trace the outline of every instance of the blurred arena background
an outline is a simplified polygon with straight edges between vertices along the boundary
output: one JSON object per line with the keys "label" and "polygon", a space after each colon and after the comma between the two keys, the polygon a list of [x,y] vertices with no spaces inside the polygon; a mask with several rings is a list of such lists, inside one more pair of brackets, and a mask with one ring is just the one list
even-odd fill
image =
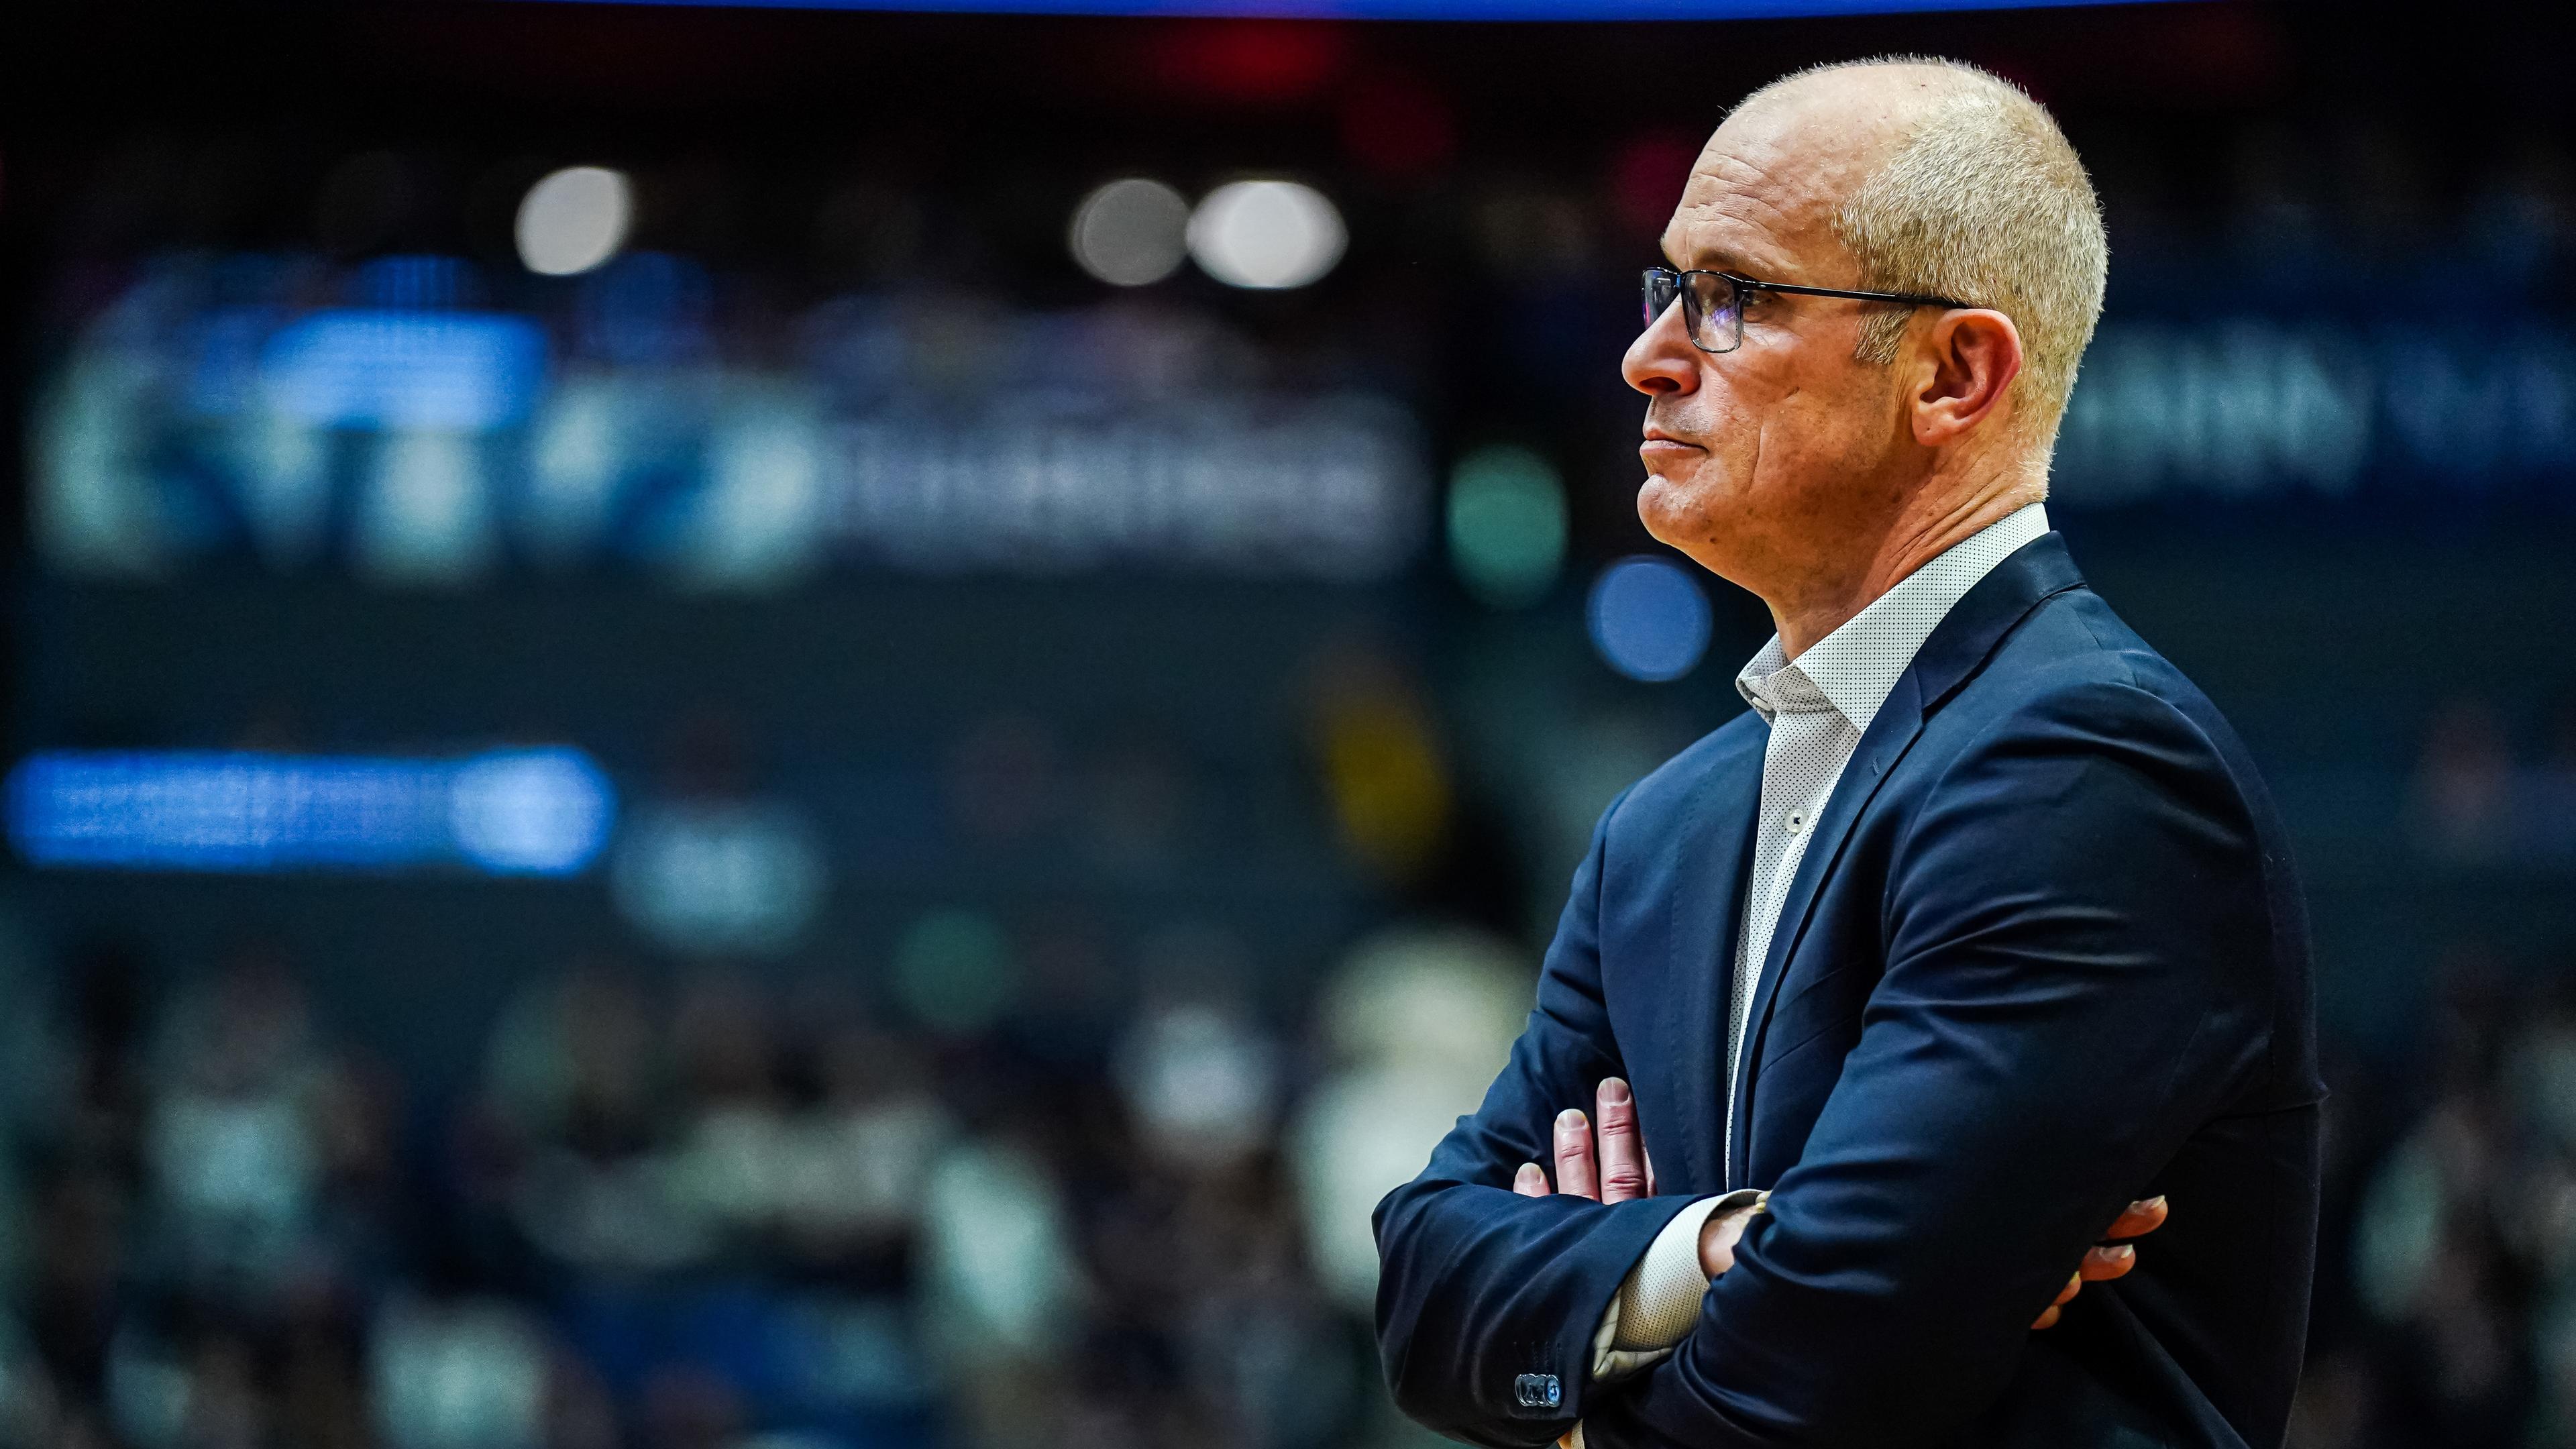
{"label": "blurred arena background", "polygon": [[1509,1040],[1588,825],[1616,789],[1740,708],[1730,677],[1769,629],[1756,606],[1649,544],[1632,515],[1638,406],[1616,375],[1655,238],[1699,141],[1744,90],[1804,62],[1901,49],[1957,54],[2024,82],[2060,113],[2108,201],[2113,292],[2060,449],[2052,513],[2103,592],[2236,718],[2295,826],[2316,920],[2336,1099],[2303,1449],[2576,1444],[2576,258],[2566,20],[2198,4],[1838,18],[1518,25],[978,16],[311,0],[283,7],[25,7],[0,24],[0,315],[7,315],[6,873],[0,873],[0,1443],[138,1449],[891,1449],[895,1446],[1400,1446],[1421,1440],[1385,1407],[1368,1347],[1369,1207],[1479,1093]]}

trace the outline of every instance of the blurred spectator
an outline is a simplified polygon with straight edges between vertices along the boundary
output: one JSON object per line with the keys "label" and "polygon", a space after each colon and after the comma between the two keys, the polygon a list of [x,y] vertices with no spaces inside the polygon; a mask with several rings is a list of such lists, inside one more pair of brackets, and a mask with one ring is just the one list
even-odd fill
{"label": "blurred spectator", "polygon": [[646,938],[674,952],[706,958],[777,955],[797,943],[819,908],[827,877],[821,841],[804,813],[789,801],[752,792],[748,784],[739,727],[723,716],[711,714],[694,718],[682,729],[666,794],[638,802],[621,836],[611,871],[611,888],[620,908]]}
{"label": "blurred spectator", "polygon": [[547,1355],[542,1335],[523,1310],[507,1302],[490,1300],[441,1303],[399,1299],[389,1302],[373,1326],[373,1358],[370,1375],[376,1429],[389,1449],[535,1449],[544,1442]]}
{"label": "blurred spectator", "polygon": [[1116,1063],[1116,1075],[1147,1148],[1172,1166],[1214,1171],[1234,1164],[1272,1142],[1279,1095],[1279,1067],[1275,1045],[1251,1029],[1238,1013],[1204,1002],[1174,1002],[1149,1008],[1124,1042]]}
{"label": "blurred spectator", "polygon": [[1527,967],[1504,942],[1462,930],[1402,930],[1364,941],[1341,967],[1319,1012],[1319,1034],[1331,1067],[1303,1108],[1289,1138],[1309,1244],[1324,1286],[1349,1312],[1373,1313],[1378,1265],[1371,1216],[1379,1198],[1420,1171],[1429,1148],[1480,1101],[1521,1030],[1529,993]]}

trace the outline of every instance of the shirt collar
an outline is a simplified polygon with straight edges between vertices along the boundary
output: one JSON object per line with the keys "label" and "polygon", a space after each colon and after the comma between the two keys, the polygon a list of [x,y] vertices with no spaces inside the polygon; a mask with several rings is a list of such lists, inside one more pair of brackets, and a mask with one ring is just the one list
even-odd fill
{"label": "shirt collar", "polygon": [[1857,732],[1865,732],[1924,642],[1963,596],[2008,556],[2049,530],[2043,504],[2033,502],[1956,544],[1902,580],[1791,662],[1776,633],[1741,671],[1736,680],[1738,691],[1769,722],[1779,713],[1831,708],[1841,713]]}

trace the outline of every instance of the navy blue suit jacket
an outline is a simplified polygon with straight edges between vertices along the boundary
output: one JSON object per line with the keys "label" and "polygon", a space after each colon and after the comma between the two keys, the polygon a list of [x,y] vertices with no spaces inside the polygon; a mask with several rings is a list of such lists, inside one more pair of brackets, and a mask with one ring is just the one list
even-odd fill
{"label": "navy blue suit jacket", "polygon": [[[1543,1445],[1582,1418],[1589,1446],[2275,1446],[2282,1440],[2303,1350],[2318,1201],[2320,1100],[2304,911],[2272,804],[2240,742],[2207,699],[2089,591],[2053,532],[2014,553],[1967,594],[1930,637],[1862,738],[1797,870],[1754,990],[1727,1138],[1724,1032],[1767,733],[1757,715],[1741,715],[1630,788],[1602,817],[1545,961],[1535,1012],[1484,1102],[1378,1210],[1380,1345],[1398,1404],[1430,1427],[1486,1445]],[[1589,1383],[1592,1338],[1608,1299],[1665,1221],[1692,1198],[1743,1185],[1773,1190],[1679,1351],[1629,1381]],[[1550,1161],[1550,1119],[1613,1074],[1630,1081],[1661,1195],[1619,1205],[1510,1193],[1518,1164]],[[2127,1202],[2163,1192],[2173,1211],[2125,1280],[2090,1286],[2050,1331],[2028,1327]]]}

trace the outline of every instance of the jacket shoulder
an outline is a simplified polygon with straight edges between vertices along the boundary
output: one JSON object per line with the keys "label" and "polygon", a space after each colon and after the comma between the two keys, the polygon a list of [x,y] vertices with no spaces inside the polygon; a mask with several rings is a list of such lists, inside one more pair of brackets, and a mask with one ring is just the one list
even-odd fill
{"label": "jacket shoulder", "polygon": [[1936,779],[2007,763],[2078,754],[2141,773],[2170,795],[2206,814],[2238,822],[2282,890],[2295,894],[2284,827],[2267,786],[2241,738],[2212,701],[2183,673],[2130,629],[2089,589],[2077,588],[2043,602],[1927,725],[1927,736],[1943,742],[1928,753]]}
{"label": "jacket shoulder", "polygon": [[2181,726],[2205,738],[2214,753],[2235,757],[2242,749],[2222,715],[2198,686],[2122,621],[2096,593],[2079,586],[2044,601],[2019,628],[2001,642],[1985,666],[1961,689],[1962,702],[2027,722],[2073,722],[2099,727],[2156,728]]}
{"label": "jacket shoulder", "polygon": [[1665,821],[1685,807],[1709,780],[1731,770],[1748,768],[1759,772],[1766,734],[1757,715],[1749,708],[1692,743],[1632,785],[1613,809],[1613,829]]}

